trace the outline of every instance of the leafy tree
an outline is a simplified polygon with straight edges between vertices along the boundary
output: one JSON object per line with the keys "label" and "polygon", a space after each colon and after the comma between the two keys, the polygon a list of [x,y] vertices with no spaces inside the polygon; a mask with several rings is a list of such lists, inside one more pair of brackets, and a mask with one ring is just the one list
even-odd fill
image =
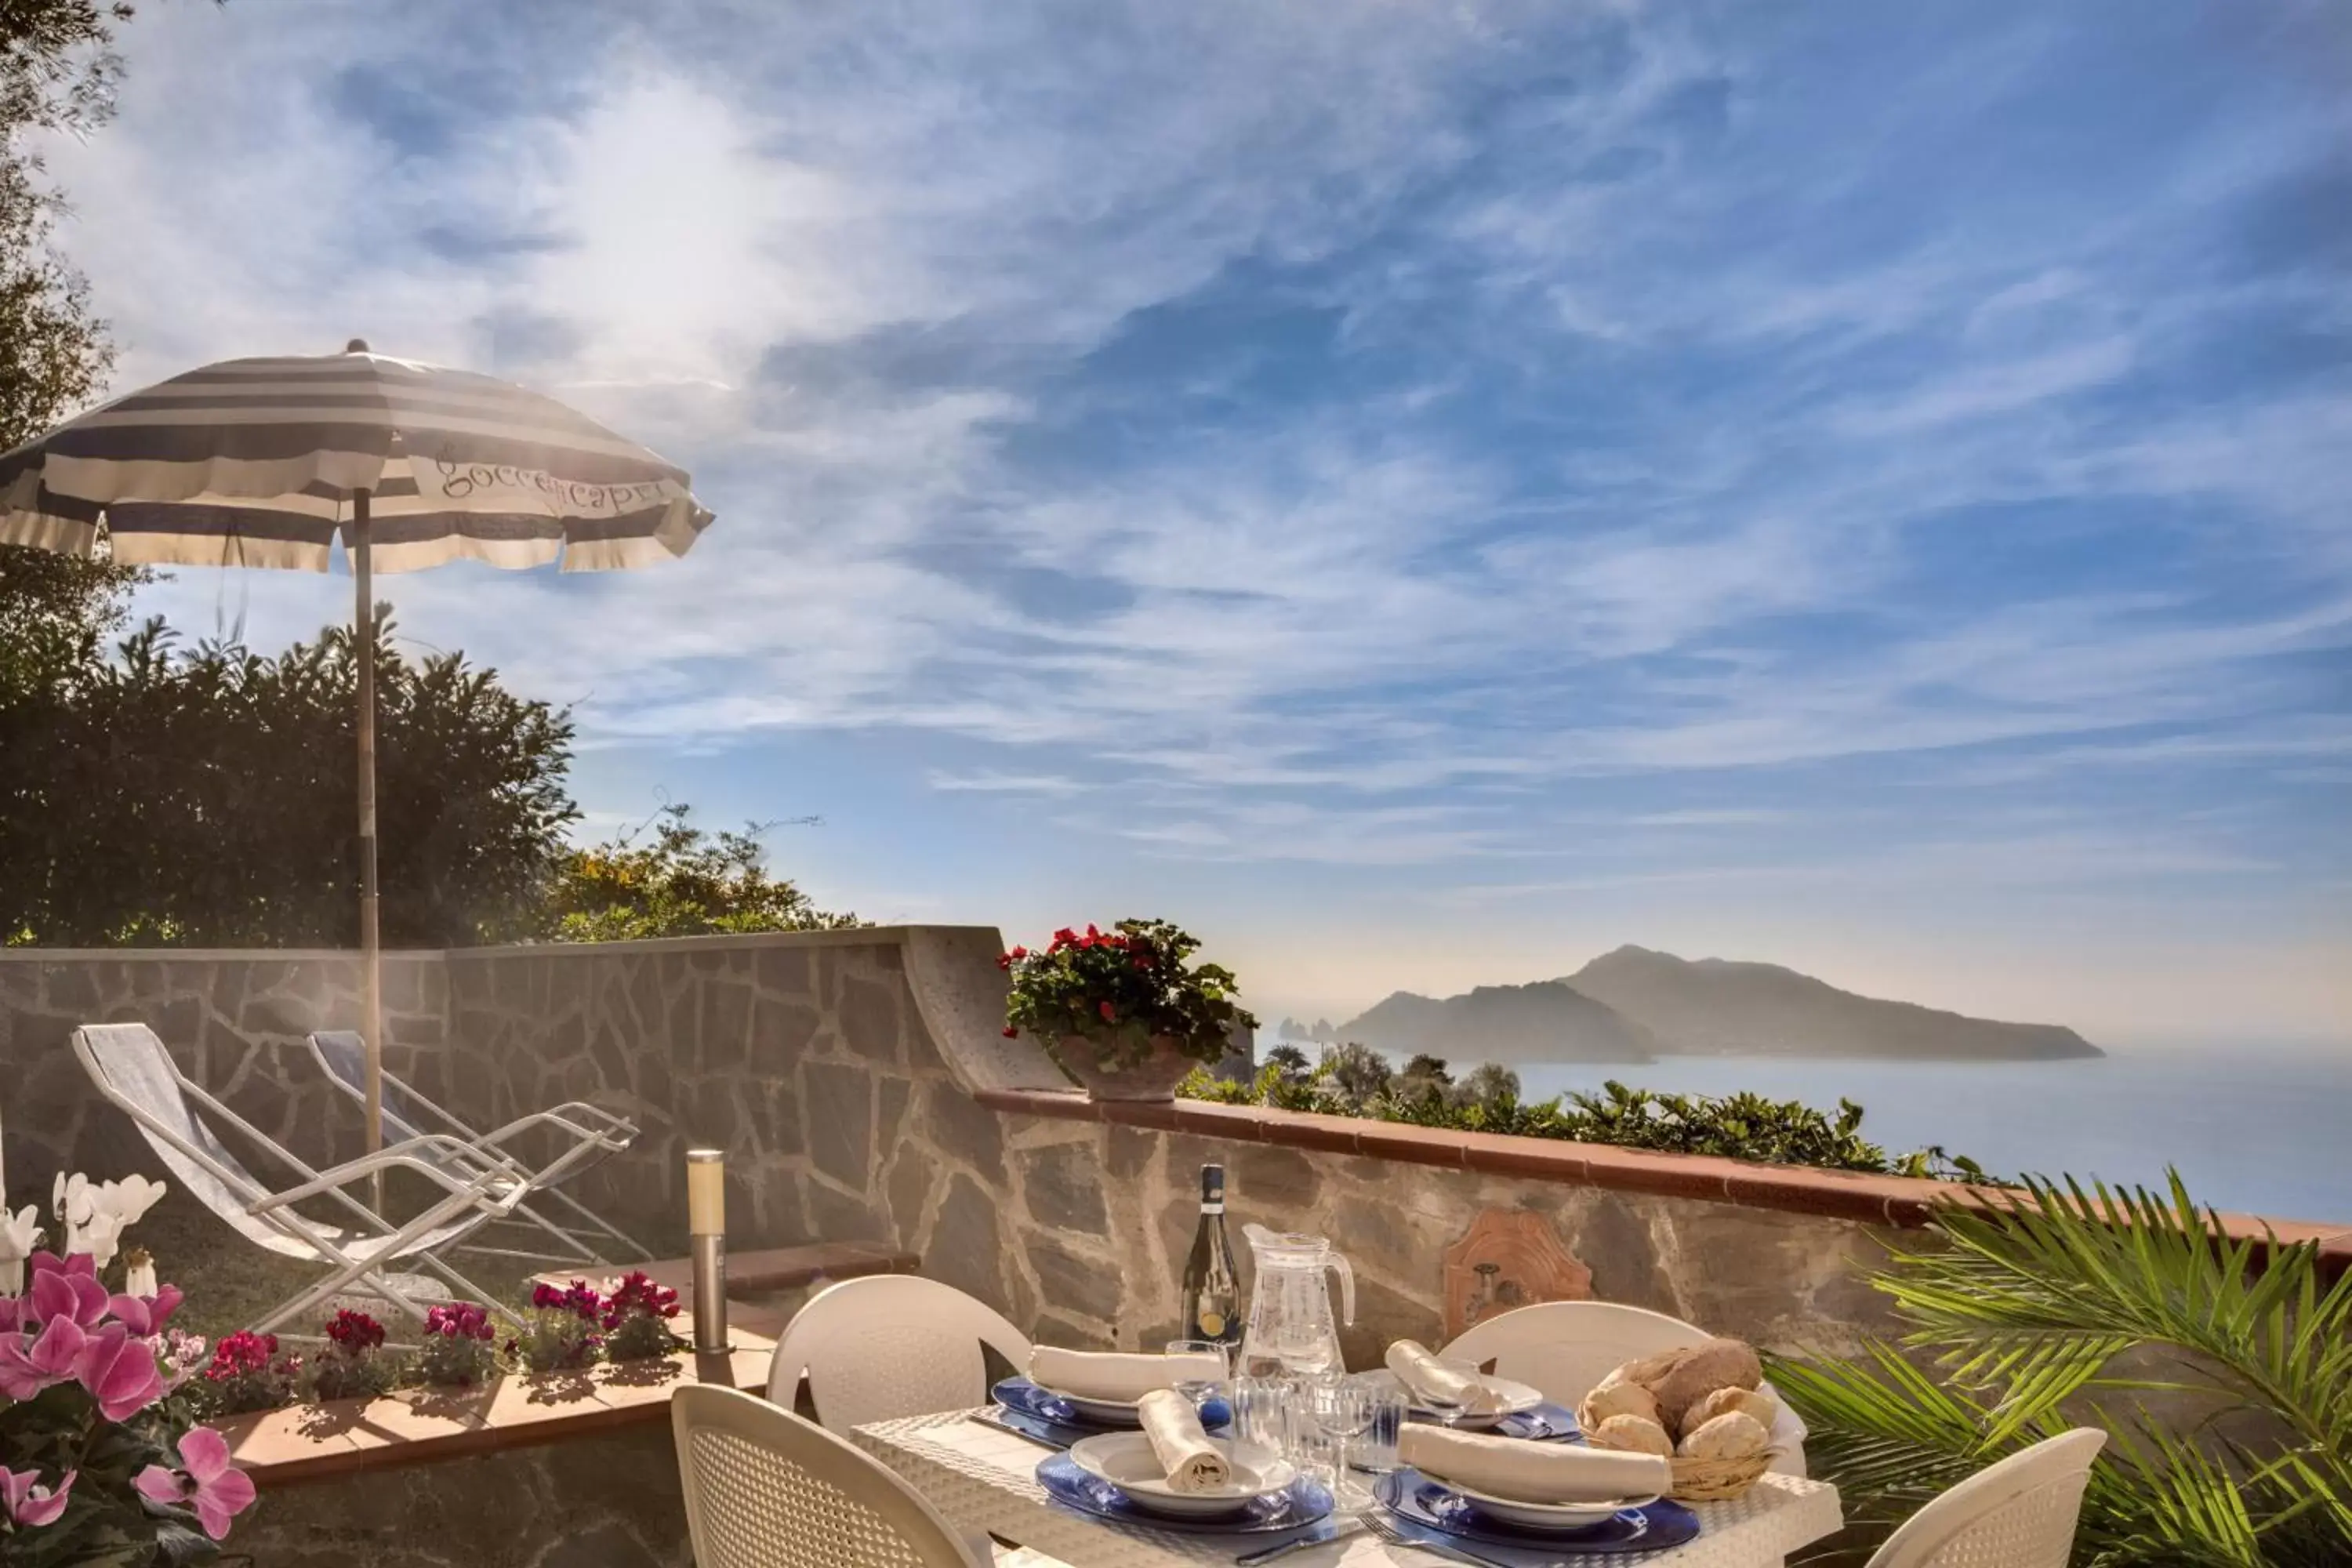
{"label": "leafy tree", "polygon": [[651,841],[642,838],[644,826],[591,848],[573,850],[562,857],[541,915],[538,934],[561,942],[596,942],[729,932],[844,929],[862,924],[854,914],[824,912],[793,882],[768,875],[756,824],[740,833],[721,830],[713,837],[691,823],[689,806],[673,804],[656,815]]}
{"label": "leafy tree", "polygon": [[1312,1066],[1303,1050],[1292,1044],[1285,1043],[1275,1046],[1266,1053],[1265,1066],[1278,1070],[1284,1077],[1303,1081],[1311,1071]]}
{"label": "leafy tree", "polygon": [[[182,655],[160,621],[151,621],[121,643],[116,659],[79,662],[0,718],[11,742],[0,765],[0,931],[12,942],[45,944],[348,945],[355,942],[355,638],[339,627],[271,658],[212,642]],[[577,814],[562,785],[572,726],[545,703],[520,699],[455,653],[411,663],[392,646],[389,612],[378,609],[378,815],[383,844],[382,924],[386,945],[457,945],[537,930],[542,892],[563,851],[562,831]]]}
{"label": "leafy tree", "polygon": [[[112,26],[131,16],[130,6],[100,6],[84,0],[0,0],[0,450],[16,447],[95,398],[113,361],[105,324],[91,310],[87,281],[51,246],[59,198],[45,185],[38,159],[26,150],[27,132],[88,132],[110,117],[121,63],[112,49]],[[84,560],[0,545],[0,752],[22,743],[6,727],[13,706],[93,652],[99,640],[121,624],[121,592],[145,574],[104,560]]]}

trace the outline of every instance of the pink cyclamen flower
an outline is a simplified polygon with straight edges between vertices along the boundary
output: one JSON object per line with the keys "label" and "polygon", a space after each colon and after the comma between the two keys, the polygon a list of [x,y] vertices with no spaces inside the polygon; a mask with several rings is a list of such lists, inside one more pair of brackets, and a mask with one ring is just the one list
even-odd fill
{"label": "pink cyclamen flower", "polygon": [[176,1471],[159,1465],[149,1465],[132,1479],[132,1486],[145,1499],[164,1506],[191,1505],[205,1535],[216,1542],[227,1537],[230,1520],[254,1502],[257,1489],[249,1477],[231,1463],[229,1447],[217,1431],[197,1426],[182,1437],[177,1447],[182,1468]]}
{"label": "pink cyclamen flower", "polygon": [[165,1325],[184,1300],[184,1294],[175,1285],[164,1284],[151,1298],[119,1293],[110,1298],[108,1310],[135,1334],[143,1338],[163,1333]]}
{"label": "pink cyclamen flower", "polygon": [[0,1465],[0,1510],[15,1525],[24,1528],[37,1528],[51,1524],[63,1513],[78,1472],[68,1469],[54,1489],[38,1485],[39,1472],[34,1468],[17,1472]]}
{"label": "pink cyclamen flower", "polygon": [[[26,1323],[44,1322],[60,1316],[69,1317],[78,1326],[86,1329],[96,1326],[109,1313],[110,1295],[92,1270],[39,1267],[44,1255],[37,1255],[27,1297]],[[78,1255],[68,1262],[89,1264],[87,1255]]]}
{"label": "pink cyclamen flower", "polygon": [[50,1318],[37,1337],[24,1331],[0,1335],[0,1394],[14,1401],[32,1399],[48,1387],[76,1378],[90,1339],[69,1315]]}
{"label": "pink cyclamen flower", "polygon": [[161,1398],[165,1390],[151,1343],[132,1335],[123,1323],[109,1323],[89,1339],[75,1375],[97,1402],[105,1419],[119,1422]]}

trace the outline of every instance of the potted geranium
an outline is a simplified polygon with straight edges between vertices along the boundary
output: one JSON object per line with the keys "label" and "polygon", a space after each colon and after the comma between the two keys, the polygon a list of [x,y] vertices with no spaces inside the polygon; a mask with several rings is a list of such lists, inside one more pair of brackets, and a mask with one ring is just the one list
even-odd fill
{"label": "potted geranium", "polygon": [[1042,952],[1016,946],[999,960],[1012,976],[1005,1035],[1034,1034],[1063,1069],[1097,1099],[1165,1100],[1196,1062],[1216,1062],[1227,1051],[1235,1026],[1254,1027],[1257,1020],[1235,1002],[1236,984],[1229,971],[1212,963],[1185,966],[1199,942],[1167,921],[1123,920],[1107,933],[1089,924],[1083,933],[1063,928]]}

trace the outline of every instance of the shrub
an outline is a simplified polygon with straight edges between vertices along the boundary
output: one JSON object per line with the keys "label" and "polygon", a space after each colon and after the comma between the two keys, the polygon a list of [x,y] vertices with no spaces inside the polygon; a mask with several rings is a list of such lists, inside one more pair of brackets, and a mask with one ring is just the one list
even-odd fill
{"label": "shrub", "polygon": [[1250,1083],[1228,1083],[1197,1069],[1176,1089],[1181,1098],[1362,1117],[1421,1125],[1611,1144],[1654,1151],[2001,1184],[1974,1161],[1937,1147],[1896,1156],[1860,1135],[1864,1108],[1843,1100],[1834,1117],[1797,1101],[1774,1101],[1751,1093],[1716,1097],[1654,1092],[1608,1081],[1599,1094],[1571,1093],[1530,1105],[1521,1102],[1517,1075],[1496,1064],[1484,1064],[1457,1084],[1444,1060],[1423,1054],[1391,1074],[1379,1053],[1353,1044],[1336,1047],[1309,1072],[1283,1058],[1298,1053],[1278,1046]]}

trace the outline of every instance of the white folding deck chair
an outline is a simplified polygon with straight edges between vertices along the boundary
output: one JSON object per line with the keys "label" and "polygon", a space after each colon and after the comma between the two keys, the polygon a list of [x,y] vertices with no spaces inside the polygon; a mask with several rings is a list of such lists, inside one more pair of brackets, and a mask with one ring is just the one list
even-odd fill
{"label": "white folding deck chair", "polygon": [[[142,1024],[83,1025],[72,1037],[73,1049],[100,1094],[129,1114],[182,1187],[253,1244],[278,1255],[326,1266],[330,1272],[249,1325],[255,1332],[269,1332],[339,1294],[373,1295],[423,1324],[428,1306],[388,1278],[394,1264],[410,1264],[436,1275],[460,1296],[512,1317],[494,1296],[459,1274],[438,1255],[482,1226],[506,1215],[528,1188],[501,1168],[470,1162],[466,1144],[431,1136],[405,1142],[321,1172],[311,1169],[182,1073],[152,1030]],[[346,1189],[380,1173],[410,1170],[441,1189],[441,1195],[413,1218],[394,1226]],[[270,1189],[222,1143],[212,1124],[226,1126],[296,1175],[294,1186]],[[313,1221],[293,1205],[311,1198],[335,1203],[352,1217],[351,1228]]]}
{"label": "white folding deck chair", "polygon": [[845,1435],[859,1425],[908,1415],[981,1405],[988,1399],[982,1346],[995,1349],[1016,1371],[1026,1372],[1032,1343],[1008,1321],[981,1301],[944,1283],[907,1274],[853,1279],[832,1285],[808,1300],[790,1321],[772,1354],[768,1398],[790,1410],[804,1375],[821,1424],[828,1430]]}
{"label": "white folding deck chair", "polygon": [[[1495,1374],[1530,1385],[1557,1404],[1574,1409],[1609,1373],[1628,1361],[1701,1342],[1712,1337],[1701,1328],[1665,1314],[1622,1304],[1595,1301],[1532,1303],[1478,1321],[1444,1347],[1444,1355],[1483,1364],[1492,1362]],[[1802,1445],[1807,1428],[1783,1401],[1773,1428],[1773,1471],[1802,1478],[1806,1473]]]}
{"label": "white folding deck chair", "polygon": [[2013,1454],[1958,1483],[1924,1505],[1895,1531],[1872,1556],[1866,1568],[2065,1568],[2072,1555],[2082,1503],[2092,1466],[2107,1437],[2104,1431],[2077,1427]]}
{"label": "white folding deck chair", "polygon": [[687,1384],[672,1395],[673,1430],[695,1564],[706,1568],[981,1568],[989,1561],[906,1481],[843,1438],[751,1394],[714,1384]]}
{"label": "white folding deck chair", "polygon": [[[625,1118],[586,1102],[572,1101],[510,1122],[485,1135],[391,1074],[380,1074],[381,1140],[385,1145],[425,1138],[426,1124],[468,1146],[468,1159],[503,1168],[517,1181],[530,1182],[530,1169],[504,1146],[520,1135],[538,1129],[562,1129],[593,1144],[577,1163],[563,1165],[555,1180],[569,1180],[630,1145],[639,1130]],[[654,1254],[569,1194],[548,1184],[533,1183],[501,1225],[535,1226],[564,1248],[560,1252],[538,1252],[467,1241],[458,1250],[570,1266],[611,1267],[593,1237],[614,1242],[636,1261],[650,1261]],[[352,1031],[318,1031],[308,1036],[313,1054],[335,1088],[364,1106],[366,1058],[362,1037]],[[558,1223],[534,1205],[533,1199],[551,1200],[586,1225],[585,1232]]]}

